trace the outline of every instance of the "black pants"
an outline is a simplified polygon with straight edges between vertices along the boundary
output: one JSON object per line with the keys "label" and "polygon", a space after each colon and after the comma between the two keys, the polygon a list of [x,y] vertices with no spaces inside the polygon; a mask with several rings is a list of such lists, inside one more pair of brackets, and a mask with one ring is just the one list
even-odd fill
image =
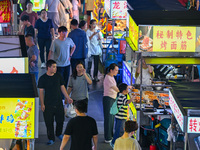
{"label": "black pants", "polygon": [[103,104],[104,120],[104,136],[105,140],[109,141],[110,140],[112,139],[113,135],[114,119],[114,115],[111,115],[110,113],[110,109],[115,101],[116,100],[108,96],[104,96],[103,99]]}
{"label": "black pants", "polygon": [[99,59],[99,55],[92,55],[90,59],[89,57],[88,64],[87,72],[90,76],[92,64],[92,57],[94,60],[94,67],[93,78],[94,78],[98,76],[98,69]]}
{"label": "black pants", "polygon": [[63,67],[57,67],[57,72],[59,72],[63,78],[64,79],[66,90],[67,88],[68,83],[70,72],[70,65]]}
{"label": "black pants", "polygon": [[46,46],[46,60],[48,60],[49,49],[50,49],[51,44],[52,40],[50,39],[46,39],[38,38],[38,43],[40,51],[40,58],[42,63],[45,63],[44,53],[44,49]]}
{"label": "black pants", "polygon": [[46,125],[47,131],[47,135],[49,140],[51,140],[55,141],[54,128],[54,118],[55,116],[56,126],[56,136],[58,136],[62,134],[64,119],[64,110],[63,105],[59,106],[47,106],[46,104],[45,109],[45,111],[43,113],[44,120]]}

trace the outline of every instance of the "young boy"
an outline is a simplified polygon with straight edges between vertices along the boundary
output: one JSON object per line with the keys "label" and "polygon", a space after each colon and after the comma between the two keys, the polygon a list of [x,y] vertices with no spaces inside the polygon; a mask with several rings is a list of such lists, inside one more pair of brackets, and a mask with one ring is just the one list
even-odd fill
{"label": "young boy", "polygon": [[132,97],[129,101],[126,97],[126,96],[129,92],[129,88],[132,88],[132,86],[128,86],[127,84],[123,83],[122,83],[118,86],[119,92],[120,90],[119,95],[117,100],[117,104],[119,111],[115,116],[115,132],[113,138],[113,139],[110,144],[113,148],[116,139],[121,136],[123,135],[124,131],[124,124],[127,119],[127,112],[128,104],[130,104],[134,99],[134,97]]}
{"label": "young boy", "polygon": [[118,138],[115,143],[114,148],[114,150],[142,150],[139,144],[136,139],[132,138],[131,137],[138,128],[138,125],[136,121],[134,121],[128,120],[130,121],[126,121],[125,124],[125,131],[122,137]]}

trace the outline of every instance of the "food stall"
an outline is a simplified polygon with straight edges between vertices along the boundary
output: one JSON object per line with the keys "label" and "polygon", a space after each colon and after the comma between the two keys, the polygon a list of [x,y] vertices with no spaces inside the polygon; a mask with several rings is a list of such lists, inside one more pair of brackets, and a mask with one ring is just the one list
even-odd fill
{"label": "food stall", "polygon": [[[173,74],[173,70],[170,66],[179,65],[187,65],[200,64],[199,49],[198,41],[199,37],[199,19],[198,21],[199,14],[195,12],[178,12],[156,11],[128,11],[129,15],[129,36],[126,40],[131,48],[131,56],[132,56],[130,65],[126,61],[126,66],[128,66],[134,70],[137,66],[136,62],[138,54],[141,59],[144,59],[147,65],[171,65],[162,71],[167,73],[164,78],[157,79],[149,85],[143,84],[141,77],[140,80],[140,88],[136,91],[132,92],[136,97],[134,106],[136,107],[137,113],[140,113],[137,118],[139,125],[144,127],[142,120],[143,121],[148,119],[152,120],[151,116],[156,116],[156,119],[160,122],[162,127],[162,121],[164,120],[168,122],[168,126],[165,126],[165,131],[160,132],[157,138],[156,142],[158,142],[157,147],[164,150],[169,148],[169,143],[166,139],[167,137],[167,133],[166,129],[170,126],[171,115],[173,111],[169,105],[169,82],[167,78],[165,78],[168,74]],[[156,131],[157,126],[154,124],[154,128],[150,128]],[[134,71],[132,71],[131,77],[134,76]],[[158,137],[163,137],[159,141]],[[131,80],[130,84],[132,84],[133,79]],[[142,70],[140,73],[142,78]],[[131,66],[131,62],[133,66]],[[142,69],[142,62],[141,67]]]}
{"label": "food stall", "polygon": [[27,54],[24,37],[23,35],[12,35],[8,36],[0,36],[0,48],[1,46],[0,55],[0,149],[6,150],[12,148],[15,144],[15,140],[21,140],[27,148],[27,150],[34,150],[34,139],[38,137],[38,130],[39,108],[39,100],[37,92],[35,76],[27,73],[29,73],[29,66]]}
{"label": "food stall", "polygon": [[[177,148],[176,144],[178,135],[183,133],[185,137],[184,144],[184,150],[198,150],[200,147],[199,142],[200,130],[199,121],[200,115],[199,111],[200,107],[199,102],[200,101],[199,94],[200,83],[195,82],[191,83],[187,82],[172,82],[171,85],[172,85],[172,89],[170,89],[169,96],[169,104],[173,112],[176,121],[173,122],[174,126],[173,127],[173,133],[178,133],[173,136],[176,136],[174,142],[173,140],[174,144],[173,143],[172,148]],[[178,124],[178,126],[175,125]]]}

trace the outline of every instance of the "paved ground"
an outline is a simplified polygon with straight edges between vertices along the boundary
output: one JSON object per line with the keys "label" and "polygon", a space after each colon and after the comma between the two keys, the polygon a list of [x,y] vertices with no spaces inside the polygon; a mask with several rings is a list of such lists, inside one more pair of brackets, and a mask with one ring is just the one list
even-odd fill
{"label": "paved ground", "polygon": [[[91,84],[90,86],[89,95],[88,112],[87,114],[95,119],[97,123],[99,135],[98,136],[98,150],[112,150],[112,149],[109,144],[104,143],[103,126],[103,108],[102,104],[103,94],[103,75],[99,75],[100,82]],[[46,134],[46,129],[42,113],[41,109],[39,112],[39,137],[35,142],[35,150],[58,150],[60,145],[60,142],[57,138],[54,144],[50,146],[46,145],[46,143],[48,140]],[[40,69],[39,76],[41,76],[47,70],[43,69]],[[65,120],[63,132],[66,126],[69,119],[70,118],[66,118]],[[70,146],[70,142],[69,141],[65,149],[68,150]]]}

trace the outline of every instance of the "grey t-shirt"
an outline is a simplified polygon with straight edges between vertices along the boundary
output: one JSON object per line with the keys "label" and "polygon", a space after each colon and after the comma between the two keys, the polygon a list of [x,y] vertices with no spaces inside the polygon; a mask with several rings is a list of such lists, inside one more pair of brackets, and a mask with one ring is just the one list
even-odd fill
{"label": "grey t-shirt", "polygon": [[29,72],[38,72],[38,55],[39,51],[36,45],[33,46],[28,48],[30,49],[27,50],[27,51],[29,62],[33,55],[36,55],[37,58],[36,59],[33,63],[36,65],[33,67],[32,68],[29,63],[29,67]]}
{"label": "grey t-shirt", "polygon": [[[86,79],[84,75],[80,76],[77,76],[75,80],[71,75],[69,82],[68,87],[71,87],[72,89],[71,98],[74,100],[82,100],[88,98],[88,84]],[[87,76],[91,79],[90,75],[88,73]]]}
{"label": "grey t-shirt", "polygon": [[57,63],[57,66],[60,67],[64,67],[70,65],[69,56],[70,58],[70,50],[74,45],[74,43],[71,38],[66,38],[66,40],[64,41],[59,40],[61,39],[55,39],[52,43],[50,50],[53,52],[54,52],[54,59]]}
{"label": "grey t-shirt", "polygon": [[46,0],[45,4],[48,4],[48,12],[58,12],[58,4],[61,2],[58,0]]}

